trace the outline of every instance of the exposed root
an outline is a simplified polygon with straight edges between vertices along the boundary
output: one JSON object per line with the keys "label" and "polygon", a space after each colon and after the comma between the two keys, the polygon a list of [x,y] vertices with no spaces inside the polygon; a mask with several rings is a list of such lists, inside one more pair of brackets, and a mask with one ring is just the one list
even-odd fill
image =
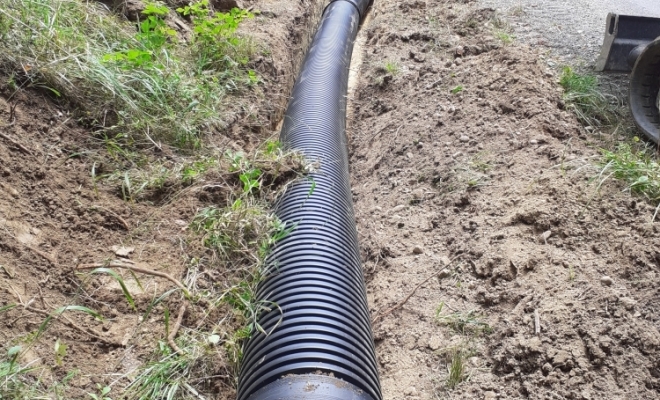
{"label": "exposed root", "polygon": [[182,321],[184,315],[186,310],[187,305],[184,301],[179,309],[177,318],[174,325],[168,334],[167,341],[170,347],[178,354],[182,356],[186,354],[183,350],[178,347],[174,340],[180,328]]}
{"label": "exposed root", "polygon": [[445,265],[438,271],[434,273],[425,279],[414,288],[408,296],[394,306],[383,312],[375,316],[372,320],[372,324],[374,324],[386,316],[403,306],[415,293],[419,288],[433,278],[440,274],[447,267],[452,264],[455,260],[462,255],[458,255],[453,258]]}

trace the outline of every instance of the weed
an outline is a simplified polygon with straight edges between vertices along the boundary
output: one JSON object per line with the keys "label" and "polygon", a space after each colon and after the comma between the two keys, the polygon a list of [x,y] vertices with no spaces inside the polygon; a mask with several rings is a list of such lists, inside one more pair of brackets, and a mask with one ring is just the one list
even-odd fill
{"label": "weed", "polygon": [[452,389],[465,380],[467,376],[466,371],[466,360],[467,356],[466,351],[462,348],[458,347],[450,350],[447,355],[448,357],[448,377],[446,383],[448,388]]}
{"label": "weed", "polygon": [[56,363],[57,366],[61,367],[63,364],[64,357],[66,356],[68,346],[58,338],[55,342],[54,347],[54,355]]}
{"label": "weed", "polygon": [[449,327],[462,334],[470,333],[475,334],[485,333],[486,334],[492,333],[492,328],[486,323],[481,320],[482,316],[474,310],[472,310],[465,312],[458,312],[447,315],[441,315],[444,305],[442,302],[436,310],[436,321]]}
{"label": "weed", "polygon": [[600,175],[599,188],[604,181],[611,177],[623,181],[626,185],[627,190],[635,194],[642,196],[654,205],[658,206],[653,217],[654,220],[660,208],[660,165],[655,157],[654,150],[650,147],[640,146],[635,150],[630,144],[622,143],[614,151],[602,150],[604,159]]}
{"label": "weed", "polygon": [[617,122],[619,118],[617,108],[610,103],[619,103],[614,96],[607,95],[598,90],[598,80],[595,76],[591,75],[575,73],[569,66],[563,68],[559,83],[564,88],[564,100],[577,116],[585,125],[592,126],[600,126],[613,127]]}
{"label": "weed", "polygon": [[36,367],[24,366],[20,365],[18,358],[22,350],[20,346],[14,346],[9,348],[5,358],[0,361],[0,399],[4,399],[27,400],[36,398],[39,391],[39,384],[29,375]]}
{"label": "weed", "polygon": [[136,27],[109,14],[99,3],[68,0],[6,0],[0,4],[0,67],[21,77],[20,85],[46,88],[58,97],[79,108],[77,116],[109,138],[124,134],[134,145],[147,144],[150,132],[154,138],[179,147],[193,148],[199,146],[202,132],[224,127],[223,110],[226,106],[225,96],[228,91],[237,88],[236,82],[257,82],[255,73],[244,78],[244,66],[256,49],[249,39],[236,37],[237,24],[250,16],[246,11],[234,10],[229,13],[212,13],[203,1],[186,6],[198,9],[198,15],[193,15],[194,33],[192,43],[177,40],[174,31],[165,24],[163,16],[170,11],[161,3],[147,3],[136,33]]}
{"label": "weed", "polygon": [[496,37],[497,38],[505,45],[510,45],[513,41],[514,37],[508,33],[504,31],[496,30],[494,33]]}
{"label": "weed", "polygon": [[213,352],[207,341],[201,340],[193,333],[188,333],[178,338],[178,344],[183,351],[183,356],[172,351],[165,341],[158,341],[158,349],[153,355],[154,359],[142,367],[137,375],[127,387],[124,394],[125,398],[133,400],[188,398],[185,394],[193,395],[200,395],[191,385],[192,377],[203,376],[212,366],[207,364],[210,360],[208,356],[208,352]]}
{"label": "weed", "polygon": [[576,277],[576,273],[574,267],[571,265],[569,265],[568,270],[568,278],[569,282],[573,283]]}
{"label": "weed", "polygon": [[[201,0],[176,10],[183,15],[190,17],[193,23],[193,48],[197,58],[199,70],[219,69],[225,69],[235,63],[245,65],[249,61],[253,48],[246,44],[246,39],[237,38],[234,34],[240,22],[246,18],[252,18],[253,14],[245,10],[234,8],[226,13],[215,13],[214,15],[209,11],[209,0]],[[256,81],[256,74],[252,70],[252,75],[248,74],[250,81]]]}
{"label": "weed", "polygon": [[88,393],[87,394],[94,400],[112,400],[108,395],[112,389],[108,386],[102,386],[99,384],[97,384],[98,394]]}
{"label": "weed", "polygon": [[459,85],[450,90],[452,94],[457,94],[463,91],[464,89],[462,85]]}
{"label": "weed", "polygon": [[397,76],[400,72],[400,67],[398,63],[392,61],[388,61],[384,64],[384,68],[387,73],[392,75],[393,76]]}

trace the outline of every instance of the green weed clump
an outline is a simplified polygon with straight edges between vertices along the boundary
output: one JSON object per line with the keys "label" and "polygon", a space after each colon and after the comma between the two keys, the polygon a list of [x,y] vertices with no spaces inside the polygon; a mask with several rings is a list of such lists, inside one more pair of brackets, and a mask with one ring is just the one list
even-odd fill
{"label": "green weed clump", "polygon": [[604,93],[598,88],[598,80],[596,76],[585,74],[581,74],[574,72],[572,68],[567,66],[563,68],[559,83],[564,90],[564,100],[567,104],[575,113],[580,121],[587,126],[604,127],[614,127],[618,123],[620,116],[617,108],[618,102],[615,97]]}
{"label": "green weed clump", "polygon": [[256,50],[248,39],[235,35],[239,23],[252,15],[245,10],[233,10],[228,13],[213,13],[208,8],[208,0],[198,1],[179,10],[192,19],[194,29],[192,41],[187,43],[164,21],[172,11],[161,3],[148,2],[136,27],[110,13],[98,3],[73,0],[6,0],[0,4],[0,68],[22,87],[28,86],[46,89],[53,97],[73,104],[80,111],[78,116],[106,137],[124,136],[131,146],[161,141],[180,147],[196,147],[202,134],[224,126],[227,93],[257,80],[256,75],[245,70],[244,66]]}
{"label": "green weed clump", "polygon": [[35,398],[39,390],[39,383],[29,374],[36,368],[27,366],[21,366],[18,359],[21,351],[21,346],[14,346],[9,348],[4,359],[0,359],[0,399],[26,400]]}
{"label": "green weed clump", "polygon": [[[602,150],[604,158],[602,168],[600,175],[601,179],[600,185],[611,176],[625,183],[627,188],[630,192],[641,196],[648,200],[653,205],[660,206],[660,165],[657,160],[654,149],[644,146],[634,149],[629,143],[621,143],[614,151]],[[657,208],[653,218],[657,215],[658,210]]]}

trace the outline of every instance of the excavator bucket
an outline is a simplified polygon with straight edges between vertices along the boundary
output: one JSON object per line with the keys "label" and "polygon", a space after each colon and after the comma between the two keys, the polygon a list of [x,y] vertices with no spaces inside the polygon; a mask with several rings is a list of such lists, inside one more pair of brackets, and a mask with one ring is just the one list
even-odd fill
{"label": "excavator bucket", "polygon": [[613,13],[608,13],[606,21],[606,27],[603,45],[595,67],[596,71],[631,72],[633,66],[636,60],[645,46],[660,36],[660,18],[656,18],[625,15],[620,15]]}
{"label": "excavator bucket", "polygon": [[606,71],[630,73],[629,92],[629,105],[635,123],[648,139],[660,145],[660,18],[621,15],[609,13],[606,20],[606,28],[603,46],[595,67],[596,71]]}

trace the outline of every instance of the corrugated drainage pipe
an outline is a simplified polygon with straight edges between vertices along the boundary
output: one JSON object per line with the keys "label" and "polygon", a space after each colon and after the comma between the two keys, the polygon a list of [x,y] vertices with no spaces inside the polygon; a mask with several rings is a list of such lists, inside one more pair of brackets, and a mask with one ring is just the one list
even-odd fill
{"label": "corrugated drainage pipe", "polygon": [[286,113],[280,139],[287,148],[297,150],[318,167],[307,179],[296,182],[279,199],[275,208],[276,215],[294,230],[276,245],[267,261],[267,278],[259,285],[257,299],[276,303],[280,308],[260,314],[258,322],[269,335],[255,333],[245,346],[238,388],[238,400],[295,399],[382,400],[365,289],[360,260],[349,179],[346,133],[346,96],[349,64],[360,21],[369,6],[370,0],[334,0],[326,8],[316,35],[305,58]]}

